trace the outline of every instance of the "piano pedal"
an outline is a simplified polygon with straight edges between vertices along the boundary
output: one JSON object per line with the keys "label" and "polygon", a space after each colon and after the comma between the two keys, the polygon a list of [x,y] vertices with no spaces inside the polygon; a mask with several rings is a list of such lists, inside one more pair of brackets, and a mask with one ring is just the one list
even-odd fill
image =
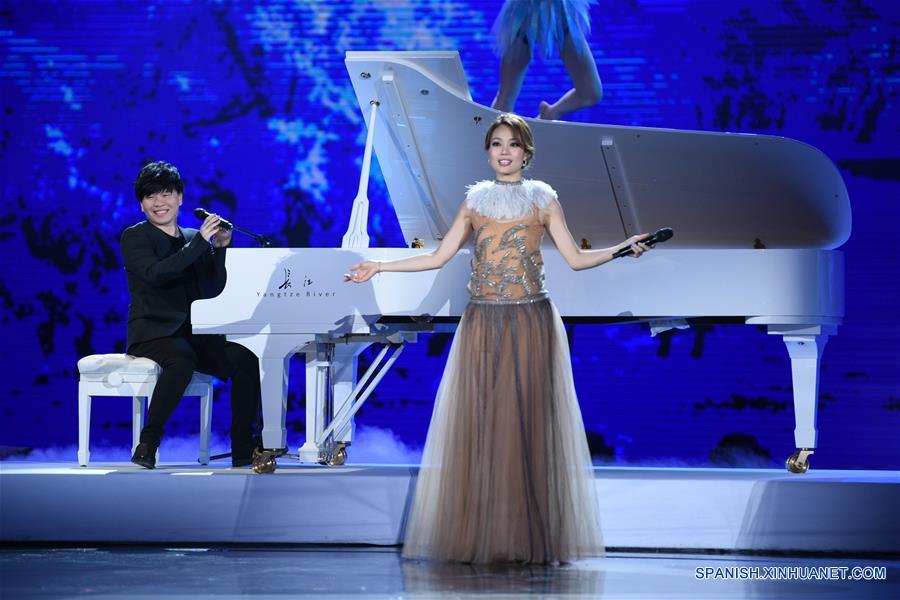
{"label": "piano pedal", "polygon": [[806,448],[802,448],[794,452],[787,460],[785,464],[788,471],[792,473],[801,474],[808,472],[809,466],[808,457],[812,455],[815,451]]}

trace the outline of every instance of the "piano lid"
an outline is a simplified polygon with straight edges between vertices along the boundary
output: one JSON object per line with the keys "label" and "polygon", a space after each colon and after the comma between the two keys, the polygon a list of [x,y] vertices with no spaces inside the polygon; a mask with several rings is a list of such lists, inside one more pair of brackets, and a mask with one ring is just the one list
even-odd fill
{"label": "piano lid", "polygon": [[[669,248],[752,248],[758,239],[768,248],[835,248],[847,241],[852,227],[848,192],[835,165],[820,150],[798,141],[774,136],[556,122],[527,119],[535,135],[536,156],[526,176],[546,181],[557,190],[574,238],[589,240],[594,247],[610,246],[633,234],[671,226],[676,236],[665,245]],[[433,248],[449,228],[470,183],[493,177],[482,150],[486,127],[499,112],[472,102],[458,52],[347,52],[345,62],[366,121],[371,100],[378,100],[374,148],[407,244],[417,237]]]}

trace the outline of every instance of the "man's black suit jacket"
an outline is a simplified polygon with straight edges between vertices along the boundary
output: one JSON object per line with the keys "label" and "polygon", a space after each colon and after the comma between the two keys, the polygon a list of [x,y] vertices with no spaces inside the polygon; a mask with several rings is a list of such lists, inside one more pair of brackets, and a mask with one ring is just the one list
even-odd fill
{"label": "man's black suit jacket", "polygon": [[127,277],[130,299],[127,333],[127,347],[129,351],[137,343],[172,335],[189,320],[190,302],[195,299],[212,297],[221,293],[226,281],[225,248],[212,249],[209,243],[194,229],[179,227],[184,242],[183,246],[178,238],[170,236],[149,222],[144,221],[126,229],[121,236],[121,248]]}

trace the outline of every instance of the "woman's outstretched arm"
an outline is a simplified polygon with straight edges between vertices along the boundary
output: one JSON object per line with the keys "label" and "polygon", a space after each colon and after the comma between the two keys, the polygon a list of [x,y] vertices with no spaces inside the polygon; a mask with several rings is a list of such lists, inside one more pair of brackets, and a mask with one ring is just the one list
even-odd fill
{"label": "woman's outstretched arm", "polygon": [[566,262],[574,271],[592,268],[606,263],[613,259],[613,254],[619,250],[630,247],[633,252],[633,257],[637,258],[650,248],[640,242],[651,235],[647,233],[633,236],[615,246],[601,249],[585,250],[580,248],[575,241],[566,223],[562,207],[557,200],[552,200],[547,207],[543,209],[543,219],[547,230],[555,245]]}
{"label": "woman's outstretched arm", "polygon": [[440,268],[450,260],[464,244],[472,229],[471,220],[471,211],[464,202],[459,209],[454,221],[438,248],[431,252],[403,259],[391,261],[363,261],[352,266],[349,273],[344,276],[345,281],[361,283],[366,281],[379,272],[413,272],[429,270]]}

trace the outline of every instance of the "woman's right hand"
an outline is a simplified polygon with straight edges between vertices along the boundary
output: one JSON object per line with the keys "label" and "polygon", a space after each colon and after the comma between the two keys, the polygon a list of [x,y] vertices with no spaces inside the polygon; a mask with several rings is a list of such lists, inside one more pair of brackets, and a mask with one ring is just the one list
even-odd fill
{"label": "woman's right hand", "polygon": [[364,261],[353,265],[350,269],[350,273],[344,275],[344,281],[347,282],[361,283],[369,280],[370,279],[381,270],[380,263],[376,261]]}
{"label": "woman's right hand", "polygon": [[641,242],[651,237],[651,234],[647,233],[635,235],[627,239],[623,245],[623,249],[630,247],[632,252],[630,256],[633,258],[639,258],[644,252],[649,251],[651,247]]}

